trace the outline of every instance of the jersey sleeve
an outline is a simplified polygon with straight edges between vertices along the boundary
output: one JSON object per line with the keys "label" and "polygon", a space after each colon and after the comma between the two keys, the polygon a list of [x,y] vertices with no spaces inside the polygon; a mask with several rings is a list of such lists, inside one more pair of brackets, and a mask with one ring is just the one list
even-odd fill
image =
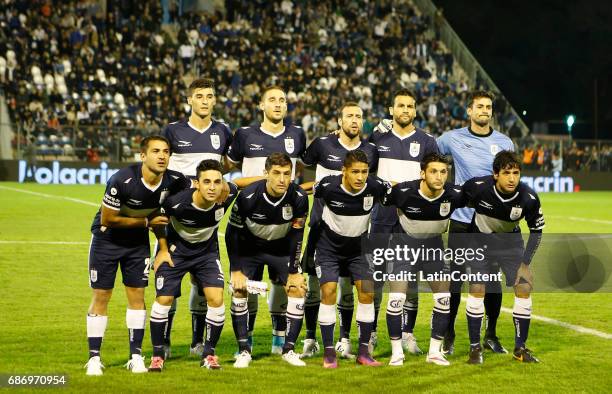
{"label": "jersey sleeve", "polygon": [[244,200],[243,195],[241,192],[236,199],[230,215],[229,222],[230,225],[240,228],[244,228]]}
{"label": "jersey sleeve", "polygon": [[299,138],[300,146],[300,150],[298,153],[298,157],[302,157],[306,150],[307,141],[306,136],[306,132],[302,128],[298,128],[296,129],[300,131]]}
{"label": "jersey sleeve", "polygon": [[306,149],[300,158],[305,165],[310,166],[314,165],[319,162],[319,154],[320,138],[316,138]]}
{"label": "jersey sleeve", "polygon": [[386,201],[392,193],[393,189],[391,183],[380,178],[376,176],[369,176],[376,191],[376,194],[380,202],[384,205],[388,205]]}
{"label": "jersey sleeve", "polygon": [[190,187],[192,186],[192,182],[190,178],[179,172],[174,172],[174,176],[176,176],[175,180],[172,185],[172,188],[171,193],[173,194]]}
{"label": "jersey sleeve", "polygon": [[370,173],[374,174],[375,173],[376,173],[378,169],[379,155],[378,151],[375,145],[373,143],[372,146],[372,156],[370,166]]}
{"label": "jersey sleeve", "polygon": [[227,198],[223,204],[225,208],[227,210],[236,199],[238,195],[239,191],[238,186],[232,182],[227,183],[229,184],[230,191]]}
{"label": "jersey sleeve", "polygon": [[478,186],[473,178],[465,182],[461,187],[461,200],[462,206],[471,207],[474,205],[474,200],[478,192]]}
{"label": "jersey sleeve", "polygon": [[227,155],[230,147],[233,141],[233,135],[229,126],[224,123],[222,123],[224,127],[224,131],[226,142],[226,144],[223,151],[222,155]]}
{"label": "jersey sleeve", "polygon": [[117,176],[112,176],[110,180],[107,183],[107,184],[103,199],[102,204],[106,207],[113,210],[120,210],[121,205],[124,200],[125,202],[125,196],[123,196],[122,184]]}
{"label": "jersey sleeve", "polygon": [[525,217],[530,231],[541,231],[545,226],[545,221],[540,201],[538,197],[535,193],[528,193],[530,200],[530,204],[526,205],[527,211]]}
{"label": "jersey sleeve", "polygon": [[326,186],[330,183],[330,179],[327,176],[323,178],[320,181],[315,183],[313,187],[313,192],[314,198],[323,198],[325,195],[326,190]]}
{"label": "jersey sleeve", "polygon": [[436,143],[438,148],[439,153],[445,155],[449,155],[451,154],[450,147],[450,134],[447,132],[445,132],[436,139]]}
{"label": "jersey sleeve", "polygon": [[230,144],[227,152],[227,156],[232,162],[237,163],[242,161],[244,157],[244,147],[245,129],[238,129],[234,135],[231,144]]}
{"label": "jersey sleeve", "polygon": [[428,139],[428,143],[426,149],[425,154],[436,153],[440,153],[440,151],[437,143],[436,142],[435,138],[432,137]]}
{"label": "jersey sleeve", "polygon": [[297,196],[295,203],[295,212],[294,217],[299,218],[307,216],[309,206],[307,194],[300,188],[296,189]]}

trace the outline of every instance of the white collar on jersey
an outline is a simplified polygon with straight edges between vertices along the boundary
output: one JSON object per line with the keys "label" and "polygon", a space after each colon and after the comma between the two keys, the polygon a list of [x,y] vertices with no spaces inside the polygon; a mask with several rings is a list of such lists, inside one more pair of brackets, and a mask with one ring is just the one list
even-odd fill
{"label": "white collar on jersey", "polygon": [[424,195],[422,191],[419,189],[418,188],[418,193],[426,200],[430,202],[436,201],[438,199],[444,195],[444,190],[439,196],[432,198],[430,198]]}
{"label": "white collar on jersey", "polygon": [[493,189],[497,197],[503,202],[509,202],[515,199],[519,194],[518,190],[512,197],[511,197],[507,199],[503,199],[498,192],[495,186],[496,185],[493,185]]}
{"label": "white collar on jersey", "polygon": [[218,205],[216,203],[211,205],[208,209],[201,208],[196,205],[195,202],[192,201],[191,205],[197,210],[205,212],[207,212],[211,210],[215,207]]}
{"label": "white collar on jersey", "polygon": [[194,130],[201,134],[202,134],[208,130],[212,125],[212,119],[208,126],[203,129],[199,129],[192,124],[192,123],[188,121],[187,123],[189,127],[190,127]]}
{"label": "white collar on jersey", "polygon": [[367,181],[364,185],[364,187],[360,190],[358,192],[354,193],[349,192],[344,186],[343,184],[340,185],[341,189],[346,193],[352,196],[356,196],[361,194],[362,193],[363,193],[367,186]]}
{"label": "white collar on jersey", "polygon": [[266,134],[275,138],[281,135],[285,132],[285,127],[284,125],[282,131],[275,134],[270,131],[265,130],[264,128],[260,126],[260,130],[265,134]]}
{"label": "white collar on jersey", "polygon": [[416,133],[417,130],[416,127],[413,131],[406,135],[404,136],[400,136],[392,127],[391,131],[393,135],[394,135],[401,140],[403,140],[412,136]]}
{"label": "white collar on jersey", "polygon": [[159,183],[151,186],[146,183],[143,177],[140,178],[144,186],[151,191],[154,192],[159,188],[163,181],[163,175]]}
{"label": "white collar on jersey", "polygon": [[283,200],[287,194],[288,188],[287,190],[280,198],[276,203],[272,202],[269,198],[266,191],[264,191],[263,196],[266,201],[271,205],[274,206],[278,206]]}

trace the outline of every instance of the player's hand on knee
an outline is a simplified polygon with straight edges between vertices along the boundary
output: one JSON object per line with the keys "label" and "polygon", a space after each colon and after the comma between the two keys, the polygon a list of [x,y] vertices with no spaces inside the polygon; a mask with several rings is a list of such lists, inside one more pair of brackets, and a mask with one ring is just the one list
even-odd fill
{"label": "player's hand on knee", "polygon": [[246,285],[246,283],[248,278],[240,271],[231,271],[231,275],[230,284],[234,292],[235,291],[246,292],[247,283]]}
{"label": "player's hand on knee", "polygon": [[521,263],[517,272],[516,279],[514,285],[515,286],[519,285],[520,283],[521,278],[525,280],[532,288],[533,286],[533,276],[531,271],[529,265],[525,264],[526,263]]}
{"label": "player's hand on knee", "polygon": [[305,279],[303,275],[298,273],[293,274],[289,274],[285,288],[288,293],[292,292],[297,291],[303,296],[307,290],[307,285]]}
{"label": "player's hand on knee", "polygon": [[374,127],[374,131],[376,131],[380,133],[386,133],[391,131],[393,126],[392,124],[392,120],[390,119],[384,119],[380,121],[378,125]]}
{"label": "player's hand on knee", "polygon": [[167,250],[160,250],[157,254],[154,261],[154,271],[156,272],[159,267],[160,266],[165,263],[166,263],[172,267],[174,267],[174,263],[173,262],[169,251]]}

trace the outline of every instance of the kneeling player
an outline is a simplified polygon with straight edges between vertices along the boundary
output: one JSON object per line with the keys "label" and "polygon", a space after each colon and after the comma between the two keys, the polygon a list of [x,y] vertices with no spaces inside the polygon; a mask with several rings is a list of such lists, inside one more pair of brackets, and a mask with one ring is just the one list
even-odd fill
{"label": "kneeling player", "polygon": [[[448,161],[438,153],[430,153],[421,160],[421,179],[397,184],[393,188],[391,194],[385,203],[394,205],[398,208],[399,224],[392,232],[406,234],[395,238],[395,241],[405,241],[407,246],[420,250],[437,251],[421,257],[416,261],[393,261],[392,274],[411,273],[416,282],[416,275],[421,270],[425,276],[442,274],[446,271],[443,256],[444,247],[441,235],[446,231],[452,210],[464,205],[460,188],[446,182],[448,175]],[[426,361],[439,365],[446,366],[450,364],[445,358],[441,350],[442,341],[448,325],[450,293],[448,280],[428,280],[429,285],[433,293],[434,304],[431,322],[431,336],[429,350]],[[405,300],[409,281],[389,281],[390,290],[387,308],[387,324],[392,347],[392,353],[389,365],[396,366],[403,365],[404,356],[401,342],[402,328],[402,306]]]}
{"label": "kneeling player", "polygon": [[196,169],[196,189],[188,189],[168,198],[162,206],[170,222],[167,228],[167,235],[159,235],[159,250],[155,259],[155,281],[157,296],[151,311],[150,324],[153,354],[149,371],[161,372],[164,364],[164,335],[168,322],[168,315],[175,297],[179,295],[182,279],[185,274],[190,273],[201,283],[207,302],[206,324],[207,334],[202,355],[201,366],[210,369],[220,369],[215,351],[225,320],[225,310],[223,300],[224,275],[220,263],[217,229],[225,213],[237,195],[237,185],[229,183],[230,192],[227,199],[222,203],[216,203],[223,191],[222,167],[217,160],[203,160]]}
{"label": "kneeling player", "polygon": [[[515,296],[513,312],[515,331],[514,359],[524,362],[538,362],[526,345],[531,316],[532,302],[530,295],[532,288],[532,275],[529,265],[540,243],[542,230],[545,225],[539,198],[531,188],[520,181],[520,162],[516,155],[509,151],[501,151],[495,157],[493,165],[493,175],[471,179],[462,186],[470,205],[476,209],[472,222],[472,232],[497,235],[480,236],[481,241],[487,243],[486,258],[480,262],[476,260],[469,262],[472,274],[493,274],[495,270],[494,262],[499,265],[506,277],[506,285],[514,287]],[[483,298],[485,291],[485,282],[471,281],[466,311],[471,348],[468,363],[480,365],[483,361],[480,334],[484,309]],[[524,218],[531,232],[526,247],[520,234],[519,221]]]}
{"label": "kneeling player", "polygon": [[108,180],[101,207],[95,217],[91,228],[92,238],[89,254],[90,285],[94,291],[87,317],[87,332],[90,358],[87,364],[87,375],[102,375],[102,364],[100,360],[100,350],[108,319],[107,314],[108,306],[113,290],[117,270],[120,266],[129,306],[126,312],[126,323],[129,331],[130,351],[131,358],[127,365],[130,370],[135,373],[147,372],[141,352],[146,320],[144,292],[148,282],[150,251],[148,231],[149,227],[164,226],[167,222],[167,217],[155,215],[167,195],[182,190],[190,185],[191,181],[178,172],[167,169],[170,152],[169,142],[164,138],[159,136],[146,137],[142,142],[140,155],[142,163],[134,164],[119,171]]}
{"label": "kneeling player", "polygon": [[380,201],[390,189],[390,185],[375,177],[369,175],[368,157],[362,150],[358,149],[347,153],[342,170],[342,175],[328,176],[321,179],[315,186],[314,198],[320,198],[324,203],[320,235],[315,252],[315,269],[320,282],[321,292],[321,302],[319,312],[319,320],[324,349],[324,368],[337,368],[336,352],[334,348],[334,331],[336,320],[336,295],[338,279],[341,272],[348,272],[354,282],[358,293],[358,304],[356,318],[359,328],[359,343],[357,363],[369,366],[378,366],[382,364],[373,359],[369,351],[368,346],[375,318],[373,299],[373,285],[371,272],[367,260],[363,257],[361,247],[362,237],[367,233],[371,212],[375,202]]}
{"label": "kneeling player", "polygon": [[292,164],[291,159],[286,153],[273,153],[266,159],[265,168],[266,179],[254,183],[245,189],[236,200],[226,232],[226,243],[230,260],[231,284],[234,291],[231,309],[232,321],[239,348],[239,353],[234,364],[235,368],[247,368],[251,360],[251,349],[247,341],[248,314],[246,284],[247,280],[262,281],[263,269],[266,264],[273,284],[283,285],[288,297],[286,321],[287,325],[286,339],[282,349],[282,359],[294,366],[306,366],[297,354],[293,350],[301,328],[304,309],[305,280],[301,274],[300,261],[301,246],[304,230],[305,218],[308,212],[308,198],[303,190],[291,182]]}

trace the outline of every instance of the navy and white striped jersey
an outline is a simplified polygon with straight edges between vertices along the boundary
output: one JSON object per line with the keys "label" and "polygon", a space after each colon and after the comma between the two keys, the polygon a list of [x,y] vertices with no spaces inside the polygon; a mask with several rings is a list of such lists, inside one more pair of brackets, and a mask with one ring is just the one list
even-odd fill
{"label": "navy and white striped jersey", "polygon": [[435,237],[447,231],[448,225],[452,212],[456,209],[465,205],[462,191],[460,187],[447,183],[444,186],[444,190],[437,198],[430,198],[425,196],[420,189],[421,180],[414,180],[412,181],[399,183],[393,186],[391,194],[385,203],[397,207],[399,214],[399,223],[404,231],[412,237],[422,239]]}
{"label": "navy and white striped jersey", "polygon": [[170,223],[167,229],[167,240],[170,251],[174,254],[188,256],[209,252],[218,251],[218,242],[217,233],[218,227],[226,212],[238,195],[238,187],[234,184],[229,182],[230,192],[224,203],[220,204],[214,204],[208,209],[203,209],[196,206],[193,197],[196,188],[187,189],[169,197],[163,203],[164,212],[169,218]]}
{"label": "navy and white striped jersey", "polygon": [[369,162],[370,173],[375,173],[378,166],[378,154],[376,146],[372,143],[362,140],[360,145],[354,148],[349,148],[343,145],[338,136],[332,134],[327,136],[316,138],[307,148],[302,157],[304,164],[308,166],[316,165],[315,181],[319,181],[324,177],[330,175],[340,175],[345,157],[348,152],[358,149],[362,150],[367,155]]}
{"label": "navy and white striped jersey", "polygon": [[230,160],[235,163],[242,162],[242,175],[245,177],[262,176],[265,168],[265,162],[268,156],[276,152],[286,153],[290,156],[293,163],[292,174],[292,180],[295,176],[295,171],[297,159],[301,157],[306,148],[306,137],[302,128],[294,125],[289,125],[284,127],[282,132],[275,134],[265,130],[259,126],[251,127],[251,126],[239,128],[236,132],[232,143],[229,148],[227,155]]}
{"label": "navy and white striped jersey", "polygon": [[287,236],[295,219],[302,218],[308,214],[308,198],[306,193],[297,185],[290,183],[288,188],[284,195],[279,198],[271,197],[266,190],[266,179],[253,183],[243,190],[236,199],[230,218],[229,225],[240,228],[254,236],[257,241],[270,241],[279,240]]}
{"label": "navy and white striped jersey", "polygon": [[324,203],[322,218],[324,231],[336,239],[336,243],[351,243],[368,231],[370,216],[375,203],[380,202],[391,190],[390,184],[372,175],[368,177],[364,188],[356,193],[352,193],[346,190],[342,183],[342,175],[335,175],[325,177],[315,185],[314,197],[323,199]]}
{"label": "navy and white striped jersey", "polygon": [[209,126],[203,130],[199,130],[189,122],[184,120],[168,124],[161,133],[170,143],[172,153],[168,168],[172,170],[178,171],[190,177],[195,177],[197,165],[203,160],[210,159],[221,161],[222,157],[226,154],[233,139],[229,126],[224,123],[214,120],[212,120]]}
{"label": "navy and white striped jersey", "polygon": [[526,183],[520,182],[518,188],[512,195],[504,196],[499,193],[495,186],[495,180],[493,175],[469,179],[463,186],[463,191],[468,202],[475,210],[472,222],[474,229],[478,232],[489,234],[494,233],[507,233],[520,232],[519,221],[524,218],[531,232],[540,232],[545,227],[545,223],[539,198],[537,194]]}
{"label": "navy and white striped jersey", "polygon": [[[394,131],[383,133],[376,131],[370,136],[370,142],[374,143],[377,147],[379,155],[379,164],[377,173],[378,177],[386,181],[399,183],[414,180],[420,178],[420,163],[423,157],[428,154],[434,152],[438,152],[438,148],[434,137],[429,134],[420,128],[416,128],[413,132],[403,137],[400,136]],[[398,219],[396,211],[392,208],[377,206],[372,217],[372,222],[381,224],[392,225],[396,223]]]}
{"label": "navy and white striped jersey", "polygon": [[[102,203],[106,208],[119,211],[122,216],[138,218],[146,217],[159,208],[167,197],[189,187],[192,182],[178,171],[166,170],[159,184],[154,186],[147,185],[142,178],[142,163],[137,163],[121,169],[108,180]],[[149,244],[148,228],[108,228],[101,225],[101,211],[99,210],[94,218],[91,228],[92,233],[119,245],[132,245]]]}

